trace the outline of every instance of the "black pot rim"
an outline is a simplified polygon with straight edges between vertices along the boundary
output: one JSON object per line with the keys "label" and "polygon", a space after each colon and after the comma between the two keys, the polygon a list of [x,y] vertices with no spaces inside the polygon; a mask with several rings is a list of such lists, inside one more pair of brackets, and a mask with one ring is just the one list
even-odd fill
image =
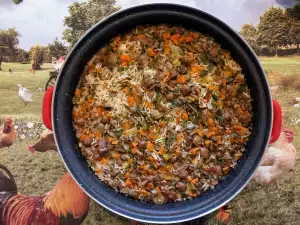
{"label": "black pot rim", "polygon": [[[259,155],[252,164],[253,164],[250,170],[250,174],[245,174],[242,183],[232,191],[232,193],[218,202],[217,204],[213,203],[207,203],[212,206],[206,206],[207,209],[203,211],[201,208],[197,208],[196,205],[186,211],[179,211],[177,215],[176,210],[172,213],[165,216],[157,210],[152,212],[143,211],[144,214],[140,214],[136,208],[135,210],[127,209],[125,206],[114,204],[102,196],[96,195],[92,187],[82,182],[84,178],[82,176],[75,167],[71,165],[67,158],[68,151],[72,151],[73,149],[66,150],[62,148],[63,144],[58,134],[61,127],[58,124],[57,111],[59,100],[57,96],[60,86],[60,81],[72,57],[75,53],[77,48],[85,41],[84,39],[101,24],[116,17],[121,15],[125,16],[133,12],[138,11],[162,7],[171,8],[174,10],[187,10],[199,15],[208,17],[216,23],[222,26],[243,43],[244,47],[248,49],[248,53],[256,65],[261,76],[264,76],[263,82],[264,90],[266,93],[266,101],[269,105],[265,106],[270,118],[266,125],[266,129],[262,147],[265,148],[268,143],[271,133],[271,125],[273,118],[273,111],[271,106],[271,97],[268,83],[261,65],[257,57],[252,49],[240,35],[220,20],[209,14],[200,10],[178,4],[156,3],[136,6],[119,11],[105,18],[88,30],[75,45],[69,53],[66,58],[64,65],[61,70],[57,80],[57,84],[54,91],[52,109],[52,123],[55,139],[59,149],[59,153],[67,169],[70,173],[74,180],[83,190],[89,197],[105,208],[117,214],[127,218],[143,222],[154,223],[162,223],[167,224],[187,221],[202,217],[216,210],[230,201],[243,190],[251,179],[256,168],[263,154],[263,150],[259,150],[261,151]],[[124,198],[118,195],[120,194],[115,194],[115,198]],[[189,205],[189,202],[194,200],[189,200],[184,202]],[[119,201],[126,205],[122,199],[117,201]],[[157,215],[152,213],[157,211]],[[178,203],[170,203],[174,205]],[[164,210],[168,211],[168,208]]]}

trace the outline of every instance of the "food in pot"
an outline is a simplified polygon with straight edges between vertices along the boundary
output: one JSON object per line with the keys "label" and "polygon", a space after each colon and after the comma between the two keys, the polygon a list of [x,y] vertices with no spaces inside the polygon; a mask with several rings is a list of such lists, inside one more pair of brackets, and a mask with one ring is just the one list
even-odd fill
{"label": "food in pot", "polygon": [[232,170],[242,155],[251,130],[252,114],[250,93],[240,66],[232,59],[230,53],[221,48],[212,38],[180,26],[160,25],[156,26],[139,26],[128,33],[116,37],[98,51],[86,66],[74,95],[73,123],[82,153],[97,176],[112,188],[136,199],[150,201],[158,204],[194,198],[217,185],[221,178]]}

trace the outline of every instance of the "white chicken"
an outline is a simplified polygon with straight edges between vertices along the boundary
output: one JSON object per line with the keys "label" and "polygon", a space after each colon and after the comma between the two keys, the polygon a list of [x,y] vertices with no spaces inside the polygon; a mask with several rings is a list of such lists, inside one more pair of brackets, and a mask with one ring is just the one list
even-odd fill
{"label": "white chicken", "polygon": [[296,161],[296,150],[292,143],[294,135],[291,131],[285,130],[280,134],[279,139],[273,143],[269,145],[264,155],[260,165],[256,171],[253,177],[254,181],[260,184],[264,185],[272,183],[276,183],[277,180],[281,178],[294,168]]}
{"label": "white chicken", "polygon": [[32,100],[33,95],[29,90],[21,86],[23,85],[20,84],[16,85],[20,88],[19,89],[18,93],[19,97],[25,104],[26,105],[34,100]]}

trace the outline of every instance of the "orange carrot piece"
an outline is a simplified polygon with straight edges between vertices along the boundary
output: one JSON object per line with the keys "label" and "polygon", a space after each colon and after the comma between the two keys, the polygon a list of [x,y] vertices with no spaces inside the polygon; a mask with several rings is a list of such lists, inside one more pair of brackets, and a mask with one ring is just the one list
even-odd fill
{"label": "orange carrot piece", "polygon": [[129,55],[125,54],[122,54],[120,57],[122,62],[128,62],[126,63],[130,62],[131,59]]}
{"label": "orange carrot piece", "polygon": [[137,150],[137,148],[135,147],[133,147],[132,152],[131,150],[132,154],[136,154]]}
{"label": "orange carrot piece", "polygon": [[186,178],[188,182],[192,182],[192,180],[191,176],[187,176],[187,178]]}
{"label": "orange carrot piece", "polygon": [[139,131],[140,134],[145,137],[149,134],[148,133],[146,129],[142,129],[142,127]]}
{"label": "orange carrot piece", "polygon": [[154,149],[154,145],[150,142],[148,140],[146,147],[148,150],[152,152]]}
{"label": "orange carrot piece", "polygon": [[135,102],[135,100],[133,96],[129,96],[127,100],[128,100],[128,103],[129,107],[133,107]]}
{"label": "orange carrot piece", "polygon": [[199,180],[200,179],[196,178],[192,180],[191,183],[196,184]]}
{"label": "orange carrot piece", "polygon": [[77,97],[81,96],[80,95],[80,89],[76,88],[75,95]]}
{"label": "orange carrot piece", "polygon": [[133,187],[133,185],[131,180],[130,179],[126,179],[125,183],[126,187],[130,188],[131,190]]}
{"label": "orange carrot piece", "polygon": [[186,112],[182,112],[181,117],[183,120],[187,121],[189,117],[188,118],[188,113]]}
{"label": "orange carrot piece", "polygon": [[214,127],[215,126],[214,121],[212,118],[208,118],[207,124],[208,122],[208,127]]}
{"label": "orange carrot piece", "polygon": [[230,77],[232,76],[232,71],[224,71],[224,75],[229,78]]}
{"label": "orange carrot piece", "polygon": [[147,55],[150,57],[152,57],[156,55],[157,54],[152,48],[148,48],[147,51]]}
{"label": "orange carrot piece", "polygon": [[99,107],[97,111],[98,111],[98,116],[102,116],[103,115],[103,111],[102,107]]}
{"label": "orange carrot piece", "polygon": [[109,161],[105,158],[102,158],[100,162],[101,164],[106,165],[108,162]]}
{"label": "orange carrot piece", "polygon": [[176,137],[178,143],[182,143],[183,139],[182,135],[181,134],[177,134]]}
{"label": "orange carrot piece", "polygon": [[172,38],[171,37],[171,36],[170,32],[165,33],[163,34],[163,38],[164,40]]}
{"label": "orange carrot piece", "polygon": [[183,75],[179,76],[177,76],[177,83],[182,84],[184,84],[186,81],[185,76]]}

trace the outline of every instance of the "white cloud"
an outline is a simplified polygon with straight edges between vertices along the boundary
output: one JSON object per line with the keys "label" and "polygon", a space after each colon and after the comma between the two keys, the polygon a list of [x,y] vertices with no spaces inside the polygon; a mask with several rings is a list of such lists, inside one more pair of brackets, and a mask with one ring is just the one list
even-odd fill
{"label": "white cloud", "polygon": [[[21,4],[17,5],[13,4],[11,0],[0,0],[0,28],[4,28],[15,27],[22,35],[20,42],[21,47],[28,49],[33,45],[37,43],[42,45],[46,45],[56,37],[60,38],[64,29],[63,22],[64,17],[69,14],[67,6],[75,0],[24,0]],[[258,23],[260,15],[271,5],[276,3],[276,0],[117,0],[117,4],[124,8],[141,4],[162,2],[182,4],[201,9],[221,19],[239,31],[243,23]],[[277,0],[282,2],[284,0]]]}

